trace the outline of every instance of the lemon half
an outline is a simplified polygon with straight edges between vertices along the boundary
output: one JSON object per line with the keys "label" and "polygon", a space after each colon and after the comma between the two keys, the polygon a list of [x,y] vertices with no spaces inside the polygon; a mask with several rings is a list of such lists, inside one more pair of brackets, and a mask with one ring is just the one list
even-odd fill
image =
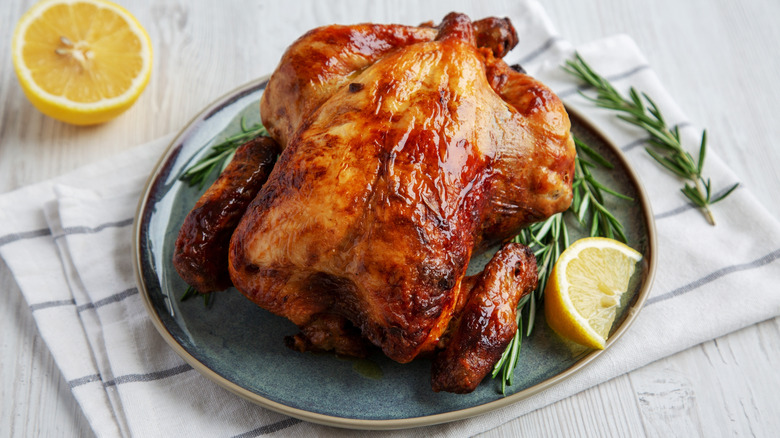
{"label": "lemon half", "polygon": [[545,315],[548,325],[557,333],[567,339],[590,348],[603,349],[613,323],[616,317],[622,295],[627,291],[630,279],[642,257],[639,252],[616,240],[597,237],[579,239],[566,249],[555,263],[545,290]]}
{"label": "lemon half", "polygon": [[14,67],[22,88],[33,105],[46,115],[71,124],[84,125],[100,123],[110,120],[129,108],[138,98],[148,82],[152,65],[152,48],[148,34],[135,18],[122,7],[104,0],[47,0],[36,4],[20,20],[13,35],[12,52]]}

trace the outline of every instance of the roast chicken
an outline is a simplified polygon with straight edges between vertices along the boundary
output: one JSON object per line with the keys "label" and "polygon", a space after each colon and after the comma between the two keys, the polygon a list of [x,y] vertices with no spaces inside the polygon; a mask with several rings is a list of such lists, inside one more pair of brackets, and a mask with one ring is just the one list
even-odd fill
{"label": "roast chicken", "polygon": [[[560,100],[545,86],[501,59],[518,41],[509,19],[488,18],[473,22],[465,15],[451,12],[438,26],[428,23],[418,26],[365,24],[324,26],[305,33],[287,49],[268,83],[260,103],[261,117],[273,139],[246,145],[186,219],[176,245],[174,263],[184,279],[203,293],[232,285],[256,304],[295,323],[301,331],[287,339],[288,346],[301,351],[329,351],[348,356],[364,356],[377,347],[392,359],[403,364],[421,356],[432,358],[432,390],[462,393],[473,391],[490,371],[517,330],[516,316],[518,300],[537,286],[536,262],[528,247],[506,242],[524,227],[566,209],[571,204],[575,153],[568,116]],[[471,257],[492,248],[498,250],[479,275],[465,275]],[[281,150],[277,163],[267,159]],[[208,246],[209,235],[217,242]]]}

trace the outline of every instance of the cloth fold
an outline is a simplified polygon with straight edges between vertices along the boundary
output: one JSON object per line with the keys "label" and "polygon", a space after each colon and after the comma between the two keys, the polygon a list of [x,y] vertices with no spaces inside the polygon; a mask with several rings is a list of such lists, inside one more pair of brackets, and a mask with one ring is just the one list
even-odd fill
{"label": "cloth fold", "polygon": [[[235,396],[194,371],[165,344],[152,325],[135,284],[131,256],[133,218],[144,182],[172,137],[167,136],[65,176],[0,195],[0,253],[18,283],[41,334],[97,436],[256,436],[274,433],[301,436],[342,436],[360,433],[311,424],[270,411]],[[478,417],[409,431],[386,431],[380,435],[468,436],[478,433],[671,354],[754,323],[780,315],[780,295],[770,286],[780,281],[780,225],[743,186],[714,208],[719,225],[711,227],[680,193],[681,181],[657,165],[644,150],[645,134],[592,105],[577,92],[588,91],[559,68],[575,48],[557,34],[539,3],[528,1],[507,12],[519,32],[521,44],[506,60],[511,64],[517,62],[561,96],[565,102],[595,124],[621,149],[644,183],[655,213],[659,260],[655,284],[646,305],[629,331],[614,345],[575,376],[532,397]],[[690,122],[666,91],[631,38],[621,35],[577,47],[579,53],[622,92],[632,86],[652,96],[669,122],[679,126],[684,145],[697,146],[702,130]],[[713,141],[704,172],[711,177],[716,189],[730,187],[737,179],[715,152],[720,145]]]}

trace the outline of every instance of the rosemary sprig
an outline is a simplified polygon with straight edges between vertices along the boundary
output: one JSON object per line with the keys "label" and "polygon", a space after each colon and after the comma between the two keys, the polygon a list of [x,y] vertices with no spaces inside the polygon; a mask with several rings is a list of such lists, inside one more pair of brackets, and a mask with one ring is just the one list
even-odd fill
{"label": "rosemary sprig", "polygon": [[[255,124],[247,127],[245,117],[241,117],[240,126],[241,132],[228,137],[219,143],[213,145],[209,153],[187,169],[180,177],[179,179],[187,183],[191,186],[198,185],[199,190],[202,190],[209,178],[217,168],[220,174],[230,162],[235,154],[236,150],[243,144],[252,139],[262,135],[268,135],[266,128],[260,123]],[[213,302],[214,297],[212,293],[201,294],[190,285],[180,299],[181,303],[197,295],[203,295],[204,307],[210,307]]]}
{"label": "rosemary sprig", "polygon": [[261,122],[247,127],[243,116],[240,124],[241,132],[228,137],[219,143],[215,144],[207,154],[197,162],[188,168],[182,175],[180,179],[191,186],[198,185],[199,189],[203,188],[215,169],[219,169],[220,174],[232,159],[238,147],[248,141],[259,136],[269,134]]}
{"label": "rosemary sprig", "polygon": [[662,166],[679,177],[686,181],[681,191],[692,203],[700,208],[711,225],[716,225],[710,206],[724,199],[738,187],[739,183],[733,185],[721,195],[713,198],[711,190],[711,180],[703,177],[702,173],[706,151],[706,130],[702,135],[697,160],[685,150],[681,143],[678,127],[669,127],[656,104],[647,94],[639,92],[631,86],[628,98],[620,94],[609,81],[595,72],[583,59],[579,54],[575,53],[574,60],[567,60],[563,70],[583,81],[595,89],[596,97],[589,96],[582,92],[580,94],[600,107],[620,112],[617,117],[646,131],[650,136],[648,142],[651,147],[645,148],[649,155]]}
{"label": "rosemary sprig", "polygon": [[[616,218],[604,205],[604,193],[629,201],[634,199],[610,189],[595,179],[590,170],[595,164],[578,156],[575,165],[575,178],[573,184],[573,200],[570,210],[576,217],[580,225],[584,227],[586,223],[590,223],[589,236],[599,236],[618,239],[626,243],[627,239],[622,225]],[[614,166],[576,137],[575,141],[579,155],[586,154],[597,163],[611,170]]]}
{"label": "rosemary sprig", "polygon": [[[521,299],[518,305],[517,319],[518,329],[514,337],[494,367],[492,374],[493,379],[501,374],[503,394],[507,386],[512,384],[512,379],[519,355],[523,336],[530,336],[534,326],[537,307],[541,305],[544,292],[553,267],[563,250],[570,245],[569,230],[564,217],[564,213],[558,213],[544,221],[533,224],[519,233],[512,241],[529,246],[537,259],[538,284],[535,290]],[[585,143],[575,137],[577,156],[575,160],[575,173],[572,185],[573,193],[573,202],[567,211],[583,230],[588,230],[590,236],[608,237],[627,241],[623,225],[605,205],[604,196],[608,194],[629,201],[633,199],[609,188],[595,178],[589,169],[600,166],[609,169],[615,168],[612,164]]]}
{"label": "rosemary sprig", "polygon": [[185,290],[185,292],[180,298],[180,302],[184,302],[193,297],[200,295],[202,295],[204,302],[204,307],[210,307],[213,302],[213,293],[200,294],[194,287],[190,286]]}
{"label": "rosemary sprig", "polygon": [[538,280],[537,288],[518,302],[517,321],[518,329],[499,360],[494,367],[491,377],[496,378],[500,373],[502,382],[502,393],[505,393],[506,385],[512,385],[513,374],[519,357],[523,336],[529,336],[534,326],[537,305],[541,304],[545,287],[555,261],[569,244],[569,235],[562,213],[558,213],[541,222],[536,223],[521,231],[512,241],[531,247],[537,260]]}

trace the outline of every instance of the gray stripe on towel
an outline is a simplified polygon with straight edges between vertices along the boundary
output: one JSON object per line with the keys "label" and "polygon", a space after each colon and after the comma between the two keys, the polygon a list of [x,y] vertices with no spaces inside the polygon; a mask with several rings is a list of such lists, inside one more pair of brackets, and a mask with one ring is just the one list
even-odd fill
{"label": "gray stripe on towel", "polygon": [[191,366],[187,364],[183,364],[173,368],[144,374],[130,374],[117,377],[104,383],[104,387],[115,386],[120,384],[136,382],[145,382],[163,379],[192,370]]}
{"label": "gray stripe on towel", "polygon": [[[699,207],[689,202],[666,212],[655,215],[654,218],[657,220],[663,219],[677,215],[693,209],[698,209]],[[720,190],[718,193],[713,194],[712,198],[716,199],[726,193],[734,184],[730,184],[728,188]],[[739,186],[736,190],[738,190],[743,186]]]}
{"label": "gray stripe on towel", "polygon": [[47,308],[64,306],[71,305],[75,305],[75,300],[70,299],[68,300],[59,300],[49,301],[35,304],[29,306],[30,311],[33,312],[43,309]]}
{"label": "gray stripe on towel", "polygon": [[133,224],[134,218],[113,222],[109,222],[101,224],[95,227],[79,226],[67,227],[62,230],[64,230],[63,234],[55,236],[55,240],[66,235],[85,234],[93,234],[101,231],[107,228],[116,228],[128,226]]}
{"label": "gray stripe on towel", "polygon": [[558,41],[562,38],[558,36],[552,36],[539,47],[531,52],[519,61],[519,64],[522,66],[530,62],[544,53],[550,49]]}
{"label": "gray stripe on towel", "polygon": [[[77,313],[87,309],[100,307],[109,304],[123,300],[128,297],[138,294],[138,289],[134,287],[125,290],[93,303],[88,303],[77,306]],[[47,308],[71,305],[75,305],[75,299],[70,299],[68,300],[56,300],[39,303],[29,306],[31,312]]]}
{"label": "gray stripe on towel", "polygon": [[74,379],[68,382],[69,387],[72,389],[79,386],[92,382],[98,381],[102,380],[100,374],[94,374],[86,376],[80,378]]}
{"label": "gray stripe on towel", "polygon": [[[133,382],[145,382],[158,380],[183,373],[193,369],[187,364],[183,364],[173,368],[144,374],[130,374],[117,377],[107,382],[102,383],[104,387],[115,386],[121,384]],[[71,389],[94,381],[101,381],[102,377],[98,374],[92,374],[80,378],[74,379],[68,382]]]}
{"label": "gray stripe on towel", "polygon": [[[638,139],[627,144],[619,148],[624,152],[626,152],[631,150],[648,142],[652,137],[644,137],[639,139]],[[691,123],[686,121],[687,122],[681,122],[672,128],[683,129],[691,125]]]}
{"label": "gray stripe on towel", "polygon": [[[650,68],[650,66],[646,64],[643,64],[630,69],[626,71],[612,76],[606,77],[607,81],[615,81],[624,79],[634,75],[642,71]],[[586,90],[592,88],[589,84],[582,84],[575,87],[556,93],[559,98],[564,98],[576,93],[580,91]]]}
{"label": "gray stripe on towel", "polygon": [[47,236],[51,234],[51,231],[47,228],[45,229],[41,229],[23,232],[17,233],[13,233],[2,236],[0,236],[0,247],[7,244],[17,241],[22,240],[38,237]]}
{"label": "gray stripe on towel", "polygon": [[715,271],[688,284],[661,295],[648,299],[646,303],[647,306],[685,294],[727,275],[738,272],[759,268],[780,258],[780,249],[778,249],[760,258],[747,263],[728,266]]}
{"label": "gray stripe on towel", "polygon": [[101,307],[105,305],[121,301],[127,298],[138,294],[139,292],[137,288],[133,287],[120,292],[103,299],[97,301],[93,303],[88,303],[81,305],[77,307],[77,311],[81,312],[88,309],[92,309]]}

